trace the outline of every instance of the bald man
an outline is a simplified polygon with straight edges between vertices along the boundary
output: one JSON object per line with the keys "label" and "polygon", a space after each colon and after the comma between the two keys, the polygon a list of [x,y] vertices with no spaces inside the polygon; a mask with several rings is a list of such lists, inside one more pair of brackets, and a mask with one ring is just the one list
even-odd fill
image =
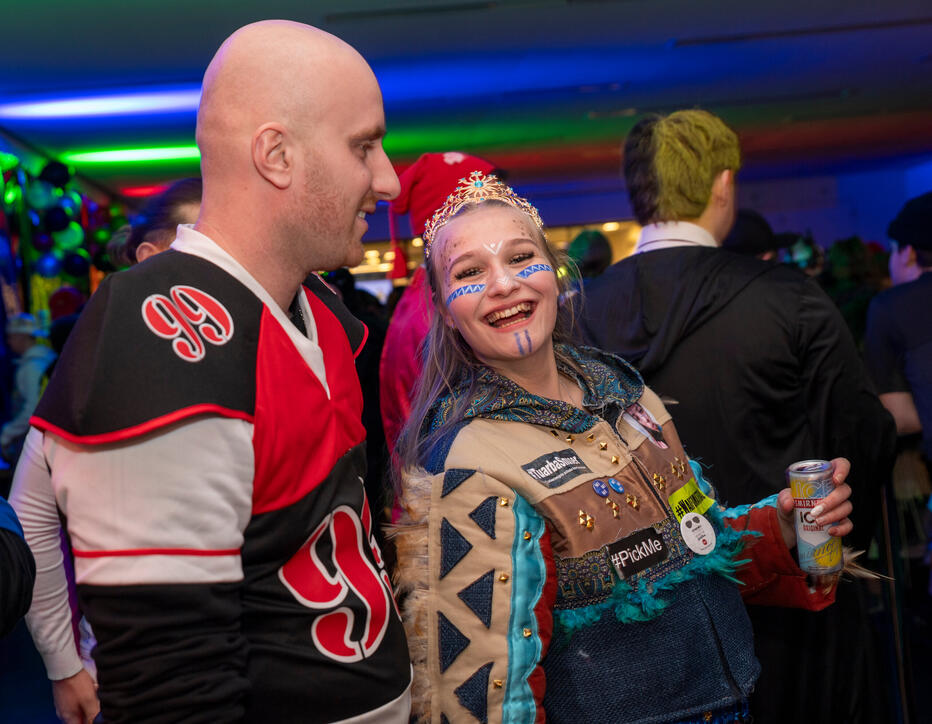
{"label": "bald man", "polygon": [[79,602],[97,637],[96,659],[102,717],[108,722],[408,722],[410,669],[404,637],[372,526],[362,481],[365,462],[361,395],[353,364],[366,333],[318,280],[301,285],[310,272],[360,263],[367,214],[398,193],[398,181],[382,147],[384,118],[379,87],[370,68],[353,48],[316,28],[280,20],[244,26],[225,41],[206,70],[197,124],[204,188],[201,213],[194,226],[181,226],[171,249],[107,279],[89,301],[34,418],[15,483],[19,505],[28,507],[51,488],[73,546]]}

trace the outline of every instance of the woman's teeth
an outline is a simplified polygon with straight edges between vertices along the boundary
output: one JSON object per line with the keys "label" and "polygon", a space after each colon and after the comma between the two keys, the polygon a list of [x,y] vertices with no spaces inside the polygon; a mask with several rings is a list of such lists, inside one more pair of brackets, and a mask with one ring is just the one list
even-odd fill
{"label": "woman's teeth", "polygon": [[[493,326],[500,327],[508,326],[509,324],[517,322],[527,318],[533,307],[531,303],[524,302],[515,305],[507,309],[493,312],[486,316],[487,323]],[[513,319],[519,315],[524,315],[519,319]]]}

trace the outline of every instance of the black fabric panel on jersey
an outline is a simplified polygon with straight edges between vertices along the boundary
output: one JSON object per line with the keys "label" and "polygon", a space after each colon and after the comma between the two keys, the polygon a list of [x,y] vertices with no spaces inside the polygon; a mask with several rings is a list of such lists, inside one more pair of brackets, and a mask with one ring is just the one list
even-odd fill
{"label": "black fabric panel on jersey", "polygon": [[240,629],[240,583],[210,584],[190,584],[114,586],[79,585],[77,589],[81,607],[88,615],[98,641],[94,654],[100,678],[99,692],[103,718],[109,724],[209,724],[242,720],[245,697],[250,685],[244,674],[247,656],[247,643]]}
{"label": "black fabric panel on jersey", "polygon": [[[254,412],[256,351],[263,304],[248,288],[214,264],[193,255],[169,250],[125,271],[107,277],[90,300],[68,340],[35,416],[73,435],[84,436],[114,433],[194,405],[209,404],[249,414]],[[156,293],[168,297],[173,286],[188,285],[211,295],[223,305],[233,319],[233,334],[227,343],[217,346],[204,341],[205,354],[202,360],[190,363],[174,352],[171,339],[162,338],[149,329],[141,313],[146,298]]]}
{"label": "black fabric panel on jersey", "polygon": [[364,342],[367,334],[365,324],[355,317],[344,304],[342,300],[315,274],[311,274],[305,279],[304,284],[336,317],[345,330],[352,350],[355,356],[359,351],[360,347]]}
{"label": "black fabric panel on jersey", "polygon": [[[279,578],[279,569],[302,547],[310,535],[329,514],[343,504],[360,511],[363,492],[364,444],[359,444],[338,460],[327,478],[308,495],[287,508],[254,516],[246,529],[242,556],[245,580],[243,587],[243,630],[250,643],[248,675],[254,686],[248,700],[246,721],[300,721],[312,724],[340,720],[364,713],[401,696],[412,678],[403,626],[392,605],[387,630],[381,644],[371,657],[345,664],[319,653],[311,637],[311,625],[321,612],[299,604]],[[367,615],[364,605],[351,590],[340,605],[352,609],[355,621],[351,639],[360,640]],[[337,572],[331,561],[332,544],[329,535],[323,535],[316,550],[331,576]],[[378,571],[367,545],[367,558]]]}

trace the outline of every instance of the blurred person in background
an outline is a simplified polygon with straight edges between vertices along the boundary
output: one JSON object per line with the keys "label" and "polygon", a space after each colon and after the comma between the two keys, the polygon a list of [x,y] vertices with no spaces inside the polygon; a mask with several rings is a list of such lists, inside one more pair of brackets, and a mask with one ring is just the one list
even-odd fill
{"label": "blurred person in background", "polygon": [[612,249],[609,241],[603,233],[597,230],[588,229],[581,232],[571,241],[566,250],[567,258],[574,263],[579,272],[583,285],[589,280],[596,278],[602,274],[610,265],[612,261]]}
{"label": "blurred person in background", "polygon": [[[588,343],[629,359],[658,394],[671,401],[671,412],[690,456],[703,462],[727,505],[750,504],[777,491],[788,464],[838,453],[852,460],[850,481],[856,511],[854,547],[867,549],[878,519],[880,484],[889,477],[895,441],[893,423],[875,395],[849,333],[836,307],[814,281],[789,268],[720,249],[735,221],[735,176],[742,164],[738,138],[718,117],[698,109],[644,118],[630,131],[624,146],[624,175],[635,214],[643,229],[633,255],[613,265],[589,286],[581,325]],[[880,669],[870,653],[870,631],[860,586],[842,583],[834,611],[806,612],[768,607],[750,609],[762,674],[751,700],[756,722],[879,722],[884,716]],[[807,660],[807,670],[793,669],[799,660]]]}
{"label": "blurred person in background", "polygon": [[36,571],[35,563],[31,552],[24,539],[23,529],[10,505],[4,498],[0,496],[0,638],[7,635],[29,608],[31,602]]}
{"label": "blurred person in background", "polygon": [[26,435],[29,429],[29,420],[39,401],[43,378],[47,370],[55,362],[56,354],[51,348],[38,342],[37,338],[47,336],[35,317],[29,314],[18,314],[8,319],[6,325],[6,342],[9,349],[16,356],[15,363],[14,384],[11,397],[11,418],[0,430],[0,453],[7,462],[14,463],[18,458]]}
{"label": "blurred person in background", "polygon": [[[393,451],[397,438],[409,415],[417,381],[422,367],[422,348],[429,329],[431,310],[425,283],[425,269],[421,264],[415,271],[408,286],[395,306],[387,332],[380,362],[380,408],[388,451]],[[458,181],[474,171],[489,173],[496,167],[484,159],[455,151],[440,153],[424,153],[400,175],[401,192],[391,204],[391,215],[408,214],[412,234],[422,237],[426,221],[456,188]],[[499,178],[504,176],[497,171]]]}

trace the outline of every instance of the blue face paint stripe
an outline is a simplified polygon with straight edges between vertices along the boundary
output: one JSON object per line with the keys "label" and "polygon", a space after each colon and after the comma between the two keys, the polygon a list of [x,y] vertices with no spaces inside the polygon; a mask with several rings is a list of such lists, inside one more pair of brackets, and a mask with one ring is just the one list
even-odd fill
{"label": "blue face paint stripe", "polygon": [[524,333],[527,346],[527,354],[531,354],[532,350],[532,344],[531,339],[527,330],[526,329]]}
{"label": "blue face paint stripe", "polygon": [[551,272],[553,271],[552,267],[546,264],[538,263],[540,264],[533,264],[527,267],[516,274],[516,278],[526,278],[535,273],[541,271],[546,271]]}
{"label": "blue face paint stripe", "polygon": [[515,331],[514,336],[518,348],[519,354],[524,355],[525,353],[521,341],[519,334]]}
{"label": "blue face paint stripe", "polygon": [[446,305],[448,306],[457,298],[464,295],[482,292],[485,288],[485,284],[471,284],[459,288],[453,291],[446,299]]}

